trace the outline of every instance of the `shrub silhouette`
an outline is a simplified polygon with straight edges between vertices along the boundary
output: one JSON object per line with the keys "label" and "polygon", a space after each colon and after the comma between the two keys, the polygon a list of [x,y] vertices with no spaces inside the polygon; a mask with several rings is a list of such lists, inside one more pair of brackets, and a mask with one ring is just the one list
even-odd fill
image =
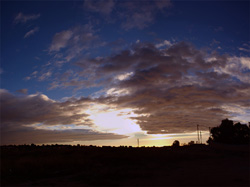
{"label": "shrub silhouette", "polygon": [[232,144],[249,144],[249,139],[250,129],[247,125],[239,123],[234,124],[233,120],[223,119],[220,126],[212,128],[210,132],[211,133],[211,137],[209,138],[207,142],[209,143],[214,142]]}
{"label": "shrub silhouette", "polygon": [[190,141],[188,144],[190,147],[190,145],[194,145],[196,143],[194,141]]}

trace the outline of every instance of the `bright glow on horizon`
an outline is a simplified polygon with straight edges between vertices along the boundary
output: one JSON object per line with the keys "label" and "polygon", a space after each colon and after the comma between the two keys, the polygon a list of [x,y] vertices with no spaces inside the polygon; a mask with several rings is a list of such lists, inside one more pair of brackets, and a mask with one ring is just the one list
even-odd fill
{"label": "bright glow on horizon", "polygon": [[109,133],[113,133],[130,136],[131,134],[140,132],[141,133],[145,133],[145,132],[141,130],[140,125],[136,124],[135,120],[132,120],[131,117],[136,117],[132,109],[122,109],[118,110],[110,108],[108,107],[110,106],[102,105],[94,105],[89,109],[85,112],[90,115],[89,117],[93,122],[95,125],[96,130],[103,132]]}

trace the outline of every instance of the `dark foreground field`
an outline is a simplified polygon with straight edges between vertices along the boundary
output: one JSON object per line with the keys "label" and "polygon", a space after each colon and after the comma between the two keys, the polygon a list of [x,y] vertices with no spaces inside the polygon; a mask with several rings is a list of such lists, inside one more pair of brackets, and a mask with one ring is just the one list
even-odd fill
{"label": "dark foreground field", "polygon": [[173,147],[151,148],[113,147],[102,147],[62,146],[25,146],[21,147],[9,146],[1,146],[1,186],[29,186],[33,185],[40,186],[249,186],[249,152],[227,151],[214,150],[208,146],[194,145],[190,146],[171,148]]}

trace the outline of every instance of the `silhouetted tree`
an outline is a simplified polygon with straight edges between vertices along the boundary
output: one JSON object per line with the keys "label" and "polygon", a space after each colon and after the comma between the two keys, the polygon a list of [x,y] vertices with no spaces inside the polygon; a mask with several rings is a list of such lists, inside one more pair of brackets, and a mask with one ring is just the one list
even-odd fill
{"label": "silhouetted tree", "polygon": [[246,125],[239,123],[234,124],[232,120],[224,119],[226,120],[222,120],[221,125],[217,127],[212,128],[210,132],[211,132],[211,136],[208,140],[207,142],[209,143],[214,142],[232,144],[249,144],[250,130],[250,128]]}
{"label": "silhouetted tree", "polygon": [[175,140],[172,145],[174,147],[179,147],[180,146],[180,142],[177,140]]}

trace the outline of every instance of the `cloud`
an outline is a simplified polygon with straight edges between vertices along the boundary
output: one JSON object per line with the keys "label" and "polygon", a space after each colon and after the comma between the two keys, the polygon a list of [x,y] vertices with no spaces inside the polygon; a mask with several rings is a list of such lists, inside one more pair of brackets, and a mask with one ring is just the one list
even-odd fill
{"label": "cloud", "polygon": [[173,45],[170,41],[166,40],[164,40],[164,41],[155,45],[157,49],[158,48],[165,47],[165,46],[169,47],[169,46]]}
{"label": "cloud", "polygon": [[158,0],[160,1],[155,1],[157,8],[159,8],[161,10],[165,8],[170,8],[168,7],[172,6],[172,4],[170,0]]}
{"label": "cloud", "polygon": [[27,94],[28,93],[28,89],[20,89],[15,92],[17,92],[23,94]]}
{"label": "cloud", "polygon": [[109,15],[112,11],[115,5],[115,2],[112,0],[85,0],[84,3],[84,8],[89,11],[96,12],[106,15]]}
{"label": "cloud", "polygon": [[[77,72],[74,76],[66,76],[62,79],[60,75],[62,68],[66,63],[69,63],[78,58],[78,60],[80,56],[85,56],[92,50],[103,46],[107,44],[100,40],[99,36],[96,33],[97,31],[93,29],[92,24],[86,24],[84,25],[76,26],[71,28],[67,30],[64,30],[55,34],[50,45],[48,49],[49,54],[51,58],[46,65],[43,66],[41,70],[34,75],[31,75],[25,78],[28,80],[34,78],[38,78],[39,81],[43,81],[49,79],[53,81],[48,89],[54,89],[60,87],[66,87],[71,85],[74,86],[80,83],[78,81],[87,82],[80,79]],[[66,77],[71,78],[66,83]],[[61,82],[64,81],[61,85],[59,82]]]}
{"label": "cloud", "polygon": [[28,76],[23,79],[27,81],[33,79],[37,77],[38,71],[35,71],[33,72]]}
{"label": "cloud", "polygon": [[248,84],[250,81],[249,71],[250,67],[250,58],[248,57],[238,57],[234,56],[229,58],[227,63],[224,67],[216,68],[215,71],[217,71],[219,73],[225,73],[231,75],[231,77],[235,78],[239,80],[244,83]]}
{"label": "cloud", "polygon": [[[219,54],[215,51],[207,51],[204,49],[198,49],[190,43],[184,42],[174,43],[169,46],[167,40],[164,40],[158,44],[165,44],[158,48],[156,44],[139,42],[133,45],[124,50],[103,57],[91,58],[80,58],[75,64],[78,68],[69,70],[53,81],[51,87],[58,88],[63,88],[72,87],[77,89],[95,87],[101,87],[105,89],[99,91],[90,98],[70,99],[64,102],[58,102],[51,100],[40,94],[24,97],[15,97],[10,94],[6,94],[9,98],[14,97],[13,105],[15,110],[4,115],[5,121],[9,119],[9,124],[21,123],[30,124],[42,123],[46,125],[70,124],[83,125],[85,122],[91,126],[87,113],[82,112],[89,106],[85,103],[103,104],[118,109],[130,109],[135,115],[131,119],[135,120],[142,130],[152,134],[173,133],[183,133],[196,131],[196,124],[202,125],[203,130],[207,130],[207,127],[218,125],[222,119],[237,116],[242,116],[244,112],[250,108],[250,101],[249,58],[232,56],[225,54]],[[8,102],[5,112],[12,105]],[[27,106],[31,112],[27,118]],[[33,104],[22,103],[24,99]],[[34,105],[34,103],[41,103],[41,105]],[[15,105],[22,106],[22,110]],[[18,119],[16,122],[12,119]]]}
{"label": "cloud", "polygon": [[66,47],[69,41],[72,36],[73,32],[70,30],[66,30],[55,34],[53,38],[52,42],[49,49],[50,52],[55,51],[59,51],[61,49]]}
{"label": "cloud", "polygon": [[[165,14],[166,9],[168,9],[172,4],[170,0],[158,1],[143,1],[143,4],[139,1],[125,1],[103,0],[85,0],[84,5],[85,11],[101,14],[102,18],[104,18],[108,23],[112,23],[117,22],[121,23],[121,27],[126,30],[135,29],[133,28],[139,29],[143,29],[147,27],[153,23],[158,13]],[[112,16],[112,13],[115,13],[116,16]]]}
{"label": "cloud", "polygon": [[[1,110],[1,144],[12,144],[35,143],[50,143],[67,142],[91,140],[114,139],[126,138],[128,136],[118,135],[110,133],[104,133],[98,132],[86,127],[90,127],[93,125],[92,121],[88,118],[88,114],[83,112],[83,109],[88,109],[91,100],[86,98],[81,98],[77,100],[73,98],[71,98],[64,102],[58,102],[50,99],[45,95],[39,94],[16,96],[3,89],[0,90]],[[75,129],[69,128],[62,128],[71,124],[75,124]],[[83,126],[88,129],[82,129]],[[55,127],[52,129],[48,127]],[[26,91],[24,88],[22,91]],[[60,128],[54,128],[59,126]]]}
{"label": "cloud", "polygon": [[[101,95],[96,98],[96,102],[104,103],[108,105],[114,105],[118,108],[131,108],[137,116],[132,118],[137,121],[141,128],[149,133],[173,133],[190,132],[195,131],[195,124],[200,124],[207,127],[217,125],[224,118],[229,118],[236,115],[240,115],[240,111],[244,111],[250,108],[250,100],[249,59],[246,57],[232,57],[226,54],[222,55],[215,52],[210,52],[203,50],[196,49],[192,44],[184,42],[176,43],[170,46],[165,45],[160,48],[153,44],[140,42],[131,48],[106,57],[80,60],[76,64],[84,70],[77,74],[83,78],[85,82],[75,80],[75,85],[80,86],[90,85],[99,86],[106,86]],[[237,106],[242,109],[235,113],[231,113],[230,107]]]}
{"label": "cloud", "polygon": [[27,32],[24,36],[24,38],[31,37],[29,36],[36,34],[34,33],[39,31],[39,27],[35,27],[35,28]]}
{"label": "cloud", "polygon": [[19,13],[18,14],[15,18],[14,21],[15,24],[20,23],[26,23],[28,21],[35,20],[39,18],[40,16],[40,14],[32,14],[26,15],[21,12]]}
{"label": "cloud", "polygon": [[237,49],[241,50],[239,51],[242,51],[250,53],[250,49],[241,47]]}
{"label": "cloud", "polygon": [[122,24],[122,28],[126,29],[127,30],[134,28],[141,29],[145,28],[146,27],[154,21],[153,16],[151,12],[147,12],[143,13],[136,12],[131,15],[127,17],[126,22]]}
{"label": "cloud", "polygon": [[245,68],[250,69],[250,57],[240,57],[240,61],[244,69]]}
{"label": "cloud", "polygon": [[221,26],[219,26],[215,28],[214,29],[215,32],[220,32],[224,31],[224,28]]}
{"label": "cloud", "polygon": [[17,144],[15,145],[22,144],[29,144],[33,143],[38,144],[61,143],[72,143],[82,141],[106,140],[111,140],[118,139],[127,138],[127,136],[114,134],[115,133],[102,133],[89,130],[80,129],[68,130],[46,130],[27,128],[28,127],[24,128],[15,129],[11,131],[2,131],[1,134],[1,144],[4,145]]}
{"label": "cloud", "polygon": [[47,79],[52,76],[52,72],[51,71],[47,71],[49,72],[44,73],[40,76],[39,76],[38,80],[41,81],[43,81]]}
{"label": "cloud", "polygon": [[122,25],[121,25],[123,29],[128,30],[135,28],[139,29],[143,29],[147,27],[153,23],[156,17],[157,13],[162,12],[160,13],[164,13],[165,9],[169,8],[172,5],[170,1],[144,1],[142,4],[138,1],[126,1],[120,3],[120,9],[123,10],[119,12],[120,18],[122,20]]}
{"label": "cloud", "polygon": [[[98,35],[96,35],[96,31],[94,30],[90,24],[86,24],[82,26],[77,26],[67,30],[65,30],[55,34],[53,38],[52,42],[49,48],[49,52],[54,55],[54,59],[58,62],[63,63],[68,62],[78,56],[81,52],[90,48],[91,47],[99,47],[104,44],[103,43],[98,41]],[[60,53],[62,49],[65,49],[64,53]]]}
{"label": "cloud", "polygon": [[87,107],[88,100],[79,100],[76,107],[74,105],[74,101],[70,101],[61,103],[50,99],[45,95],[41,94],[25,95],[20,96],[16,96],[10,93],[6,90],[1,89],[0,93],[1,105],[1,122],[5,127],[29,125],[39,124],[48,125],[64,125],[68,124],[83,125],[89,126],[93,124],[87,119],[88,115],[82,112],[83,108]]}

